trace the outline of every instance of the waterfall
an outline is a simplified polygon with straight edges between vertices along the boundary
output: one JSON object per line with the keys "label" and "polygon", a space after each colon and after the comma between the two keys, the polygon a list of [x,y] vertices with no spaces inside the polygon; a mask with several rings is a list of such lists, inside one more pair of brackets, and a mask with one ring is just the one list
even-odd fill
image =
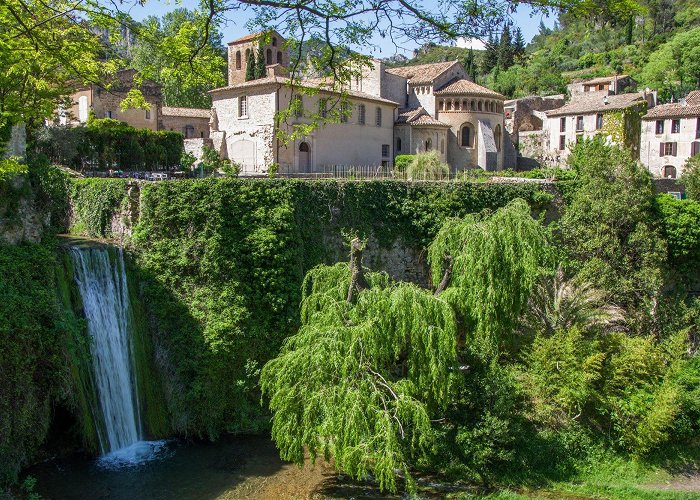
{"label": "waterfall", "polygon": [[92,340],[90,348],[95,385],[99,407],[96,418],[101,420],[98,435],[103,456],[112,462],[133,464],[140,463],[153,457],[165,443],[141,441],[142,433],[137,383],[135,373],[131,330],[133,318],[122,249],[118,248],[111,252],[108,247],[89,246],[71,246],[70,252],[74,268],[74,277],[81,296],[88,332]]}

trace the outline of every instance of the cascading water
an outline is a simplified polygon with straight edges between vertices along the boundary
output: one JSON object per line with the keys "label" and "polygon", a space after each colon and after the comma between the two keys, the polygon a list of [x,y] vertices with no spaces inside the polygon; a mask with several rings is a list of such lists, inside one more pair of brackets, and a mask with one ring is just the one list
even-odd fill
{"label": "cascading water", "polygon": [[104,465],[125,465],[142,463],[154,457],[166,444],[162,441],[142,441],[142,434],[136,378],[134,372],[133,346],[130,332],[132,316],[123,255],[121,247],[111,254],[106,247],[71,247],[70,251],[74,267],[74,275],[81,297],[89,334],[92,338],[91,349],[94,376],[103,432],[98,433],[103,456],[102,461]]}

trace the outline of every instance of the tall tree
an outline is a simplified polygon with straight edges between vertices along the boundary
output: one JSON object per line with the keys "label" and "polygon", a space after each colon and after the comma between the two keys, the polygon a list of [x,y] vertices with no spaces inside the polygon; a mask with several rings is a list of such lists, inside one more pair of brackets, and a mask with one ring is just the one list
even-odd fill
{"label": "tall tree", "polygon": [[514,58],[517,62],[521,62],[524,58],[525,54],[525,48],[526,44],[521,28],[517,27],[514,34],[513,47],[513,52]]}
{"label": "tall tree", "polygon": [[209,29],[209,35],[206,39],[199,27],[204,14],[198,11],[179,8],[165,14],[161,19],[154,17],[147,18],[136,31],[136,41],[131,49],[132,57],[131,65],[144,76],[161,84],[164,102],[166,106],[207,108],[211,106],[211,100],[206,91],[225,84],[226,61],[218,22],[212,23]]}
{"label": "tall tree", "polygon": [[474,52],[472,48],[470,47],[466,57],[464,61],[465,70],[466,72],[472,80],[472,81],[476,81],[477,67]]}
{"label": "tall tree", "polygon": [[493,68],[497,66],[499,54],[498,45],[494,36],[490,33],[488,40],[485,44],[485,49],[482,60],[482,73],[485,74],[490,73]]}
{"label": "tall tree", "polygon": [[498,49],[498,67],[503,70],[506,70],[512,66],[514,61],[514,49],[509,25],[505,25],[502,32]]}
{"label": "tall tree", "polygon": [[255,79],[259,79],[266,76],[266,62],[264,48],[263,40],[261,38],[258,42],[256,61],[255,68]]}
{"label": "tall tree", "polygon": [[246,65],[246,71],[245,80],[248,81],[256,79],[256,63],[255,52],[251,51],[248,58]]}

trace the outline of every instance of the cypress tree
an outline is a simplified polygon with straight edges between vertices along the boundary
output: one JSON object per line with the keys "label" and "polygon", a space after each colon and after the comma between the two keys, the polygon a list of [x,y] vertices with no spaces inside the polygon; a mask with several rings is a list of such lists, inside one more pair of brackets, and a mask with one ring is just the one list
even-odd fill
{"label": "cypress tree", "polygon": [[255,79],[262,78],[266,76],[266,65],[264,49],[262,39],[258,43],[257,56],[255,68]]}
{"label": "cypress tree", "polygon": [[482,61],[482,74],[490,73],[493,68],[498,64],[498,46],[495,39],[491,33],[487,42],[486,41],[484,55]]}
{"label": "cypress tree", "polygon": [[500,69],[506,70],[514,64],[513,55],[513,45],[509,26],[505,25],[500,39],[500,43],[498,49],[498,60],[497,64]]}
{"label": "cypress tree", "polygon": [[472,48],[470,48],[464,62],[465,70],[467,74],[471,77],[474,82],[475,80],[475,64],[474,53]]}
{"label": "cypress tree", "polygon": [[514,56],[517,61],[521,61],[525,55],[525,41],[524,37],[520,28],[516,28],[514,35],[513,50]]}
{"label": "cypress tree", "polygon": [[255,80],[255,71],[256,63],[255,54],[251,51],[247,61],[246,68],[246,74],[245,81]]}

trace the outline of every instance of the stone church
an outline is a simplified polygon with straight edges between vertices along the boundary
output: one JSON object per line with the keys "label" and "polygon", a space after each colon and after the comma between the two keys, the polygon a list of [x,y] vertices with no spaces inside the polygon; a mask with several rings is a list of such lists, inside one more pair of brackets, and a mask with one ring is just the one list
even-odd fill
{"label": "stone church", "polygon": [[[242,175],[264,174],[273,163],[284,173],[322,173],[335,166],[391,166],[396,155],[436,150],[453,172],[474,168],[492,171],[503,169],[504,129],[504,96],[471,81],[462,65],[456,61],[387,69],[379,59],[360,76],[353,78],[346,89],[348,109],[339,122],[328,122],[313,129],[308,135],[285,143],[278,138],[275,129],[277,113],[286,109],[294,102],[296,112],[279,126],[288,130],[296,124],[310,123],[309,114],[324,116],[329,103],[337,102],[339,94],[325,87],[317,80],[303,78],[300,85],[317,89],[315,93],[301,93],[293,87],[288,76],[289,58],[284,39],[276,32],[249,35],[228,43],[228,86],[212,90],[212,112],[210,138],[220,155],[242,165]],[[247,82],[245,77],[248,58],[257,53],[261,42],[266,61],[266,75]]]}

